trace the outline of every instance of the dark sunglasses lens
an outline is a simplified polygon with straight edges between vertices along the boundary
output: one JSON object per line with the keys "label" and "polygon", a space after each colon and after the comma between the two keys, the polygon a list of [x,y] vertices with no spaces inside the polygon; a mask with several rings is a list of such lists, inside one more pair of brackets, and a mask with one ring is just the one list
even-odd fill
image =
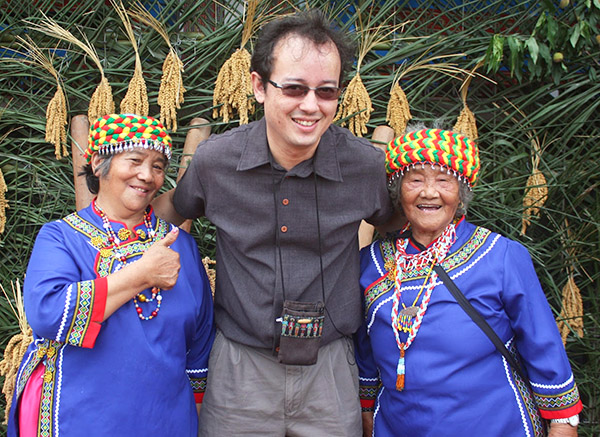
{"label": "dark sunglasses lens", "polygon": [[333,100],[338,98],[339,96],[339,89],[334,87],[320,87],[315,90],[316,95],[320,98],[324,100]]}
{"label": "dark sunglasses lens", "polygon": [[292,84],[294,85],[284,85],[281,89],[284,95],[291,97],[297,97],[304,96],[308,93],[309,89],[307,86],[302,85],[298,85]]}

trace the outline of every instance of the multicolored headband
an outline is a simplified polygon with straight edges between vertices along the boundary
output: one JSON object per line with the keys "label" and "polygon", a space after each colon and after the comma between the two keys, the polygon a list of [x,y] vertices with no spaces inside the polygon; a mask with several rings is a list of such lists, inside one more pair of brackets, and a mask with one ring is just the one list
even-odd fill
{"label": "multicolored headband", "polygon": [[386,170],[389,180],[393,180],[399,173],[403,174],[406,169],[419,163],[436,164],[454,173],[459,180],[465,179],[471,187],[476,183],[480,167],[478,146],[464,135],[447,130],[435,129],[421,129],[395,139],[388,144],[386,151]]}
{"label": "multicolored headband", "polygon": [[170,160],[172,143],[171,138],[162,124],[157,120],[151,117],[128,114],[109,114],[97,119],[90,127],[88,142],[88,147],[84,154],[86,160],[89,164],[93,153],[97,152],[101,155],[110,155],[139,148],[143,148],[157,151],[163,154]]}

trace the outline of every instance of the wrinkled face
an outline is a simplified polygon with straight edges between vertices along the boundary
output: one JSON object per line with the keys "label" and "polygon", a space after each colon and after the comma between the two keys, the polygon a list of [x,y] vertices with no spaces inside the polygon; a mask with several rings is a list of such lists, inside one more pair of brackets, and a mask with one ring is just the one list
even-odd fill
{"label": "wrinkled face", "polygon": [[[98,202],[112,220],[125,220],[130,217],[142,214],[163,184],[165,173],[166,159],[162,153],[156,151],[139,148],[129,152],[123,152],[113,156],[110,168],[106,176],[99,176],[99,183]],[[95,170],[99,161],[98,155],[94,154],[92,158],[92,168]]]}
{"label": "wrinkled face", "polygon": [[402,179],[401,185],[400,202],[407,219],[411,223],[414,238],[422,244],[427,245],[440,236],[446,227],[454,218],[460,201],[459,196],[459,182],[455,176],[444,171],[440,171],[439,166],[433,167],[427,163],[423,169],[419,166],[405,173]]}
{"label": "wrinkled face", "polygon": [[[252,80],[255,96],[258,102],[263,104],[267,128],[267,137],[271,148],[286,153],[312,153],[318,145],[321,137],[330,125],[335,115],[338,101],[321,99],[311,90],[304,96],[291,97],[283,94],[282,90],[269,83],[263,86],[262,79],[257,73],[253,71]],[[292,34],[278,42],[273,50],[274,61],[270,80],[280,85],[299,84],[313,88],[327,86],[337,88],[341,69],[341,62],[336,46],[331,42],[317,47],[310,41],[296,35]]]}

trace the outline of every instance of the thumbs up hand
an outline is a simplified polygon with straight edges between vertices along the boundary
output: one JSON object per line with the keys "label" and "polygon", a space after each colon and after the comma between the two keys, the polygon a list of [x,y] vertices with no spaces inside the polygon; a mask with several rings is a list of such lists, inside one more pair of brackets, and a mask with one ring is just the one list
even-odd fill
{"label": "thumbs up hand", "polygon": [[176,283],[181,265],[179,254],[169,247],[175,242],[179,234],[179,228],[175,227],[164,238],[153,243],[151,247],[145,252],[140,260],[136,264],[142,264],[140,273],[146,276],[148,284],[148,288],[157,287],[163,290],[172,288]]}

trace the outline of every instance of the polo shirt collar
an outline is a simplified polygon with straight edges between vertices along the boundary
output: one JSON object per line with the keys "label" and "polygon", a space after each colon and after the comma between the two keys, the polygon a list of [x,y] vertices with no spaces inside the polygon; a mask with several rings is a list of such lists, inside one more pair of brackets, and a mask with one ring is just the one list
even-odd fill
{"label": "polo shirt collar", "polygon": [[[296,176],[303,177],[309,176],[312,172],[312,162],[316,157],[316,162],[315,169],[318,176],[335,181],[343,181],[342,176],[337,156],[335,144],[335,137],[330,126],[326,131],[322,137],[316,152],[315,157],[309,159],[299,164],[291,170]],[[246,138],[246,144],[243,150],[237,166],[237,171],[246,171],[269,163],[268,146],[266,134],[266,122],[264,117],[249,128]]]}

